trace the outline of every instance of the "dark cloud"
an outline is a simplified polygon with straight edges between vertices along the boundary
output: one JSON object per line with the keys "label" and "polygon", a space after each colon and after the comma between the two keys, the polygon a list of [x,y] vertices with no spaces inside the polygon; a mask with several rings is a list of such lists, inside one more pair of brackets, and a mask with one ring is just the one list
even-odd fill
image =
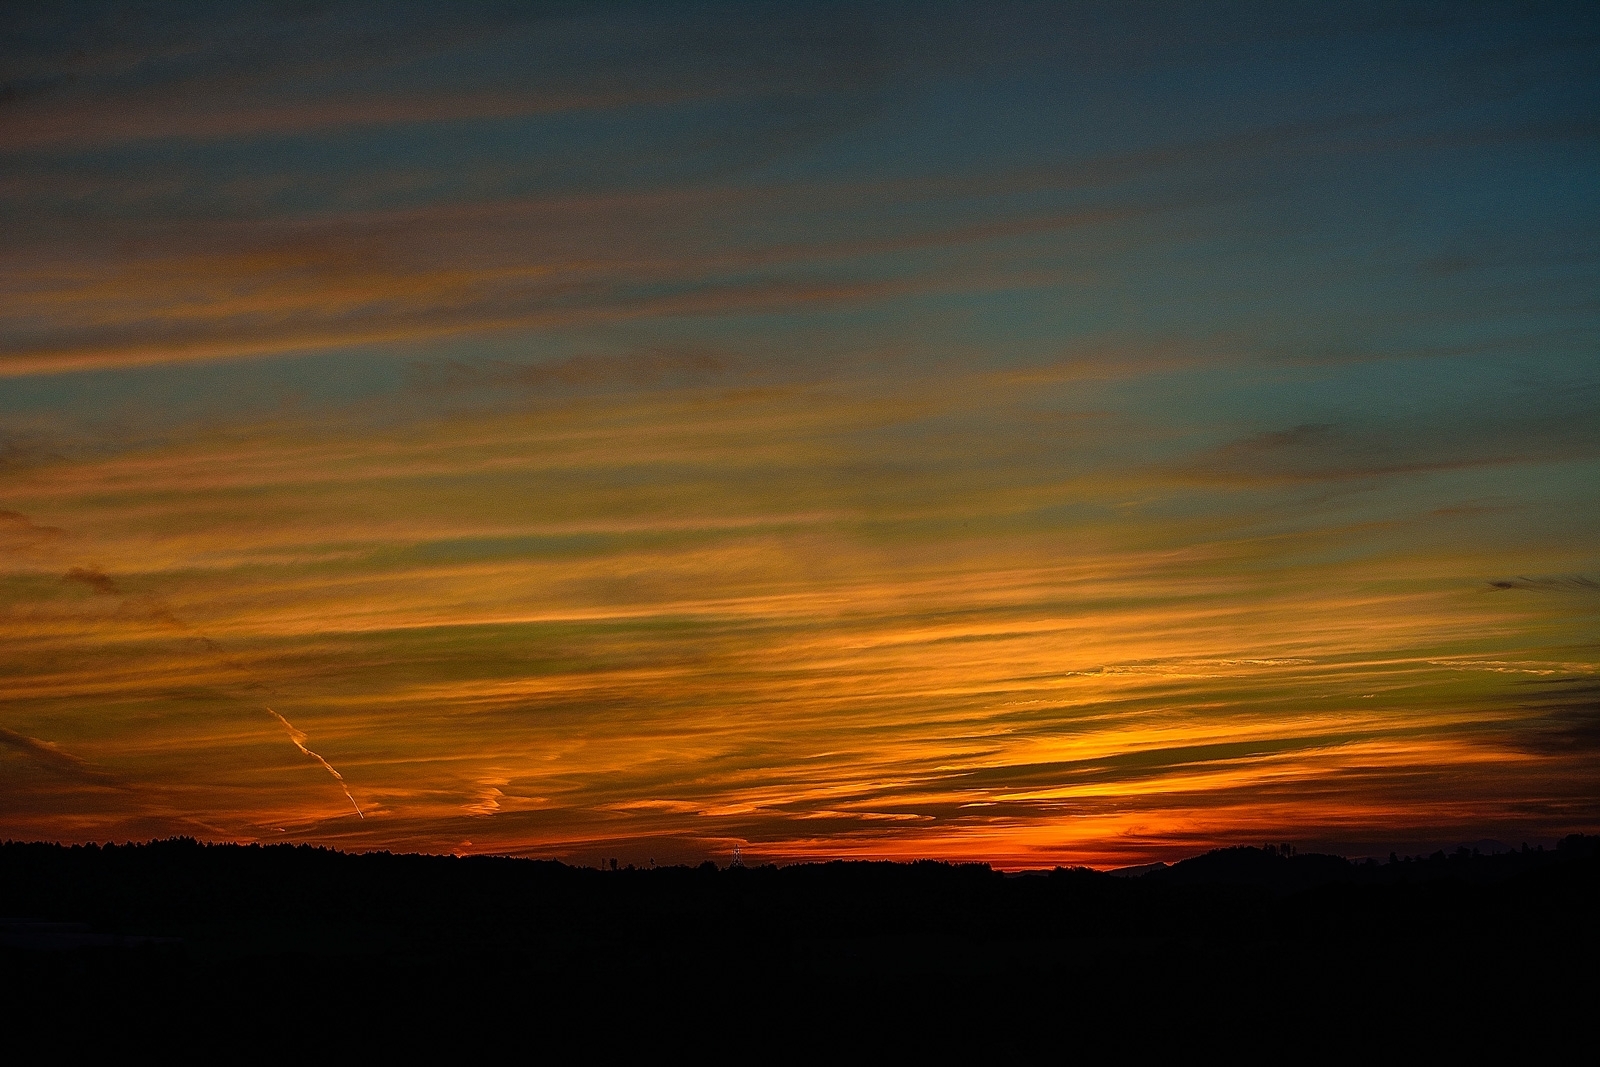
{"label": "dark cloud", "polygon": [[215,642],[196,632],[189,625],[172,613],[158,597],[147,595],[130,596],[109,576],[97,567],[72,566],[63,576],[61,580],[84,585],[99,594],[116,597],[122,600],[124,610],[182,633],[186,640],[198,644],[211,651],[216,651],[218,647]]}
{"label": "dark cloud", "polygon": [[1307,422],[1283,429],[1260,432],[1208,449],[1185,466],[1181,473],[1207,481],[1276,482],[1329,482],[1586,458],[1600,454],[1600,397],[1592,386],[1513,398],[1514,403],[1481,401],[1410,420],[1403,418]]}
{"label": "dark cloud", "polygon": [[60,452],[46,444],[41,435],[9,433],[0,435],[0,474],[35,466],[61,458]]}
{"label": "dark cloud", "polygon": [[66,537],[65,531],[57,527],[35,523],[25,515],[15,511],[0,509],[0,550],[25,551],[50,545]]}
{"label": "dark cloud", "polygon": [[1522,715],[1510,740],[1515,747],[1543,756],[1582,756],[1587,758],[1600,753],[1600,678],[1586,677],[1530,681],[1511,696]]}
{"label": "dark cloud", "polygon": [[98,568],[73,566],[63,576],[63,580],[83,584],[98,593],[113,596],[121,596],[121,590],[113,580]]}
{"label": "dark cloud", "polygon": [[105,787],[120,790],[129,790],[129,786],[116,776],[102,770],[56,745],[0,726],[0,743],[22,755],[38,765],[81,784]]}
{"label": "dark cloud", "polygon": [[957,789],[983,788],[1011,790],[1138,780],[1161,777],[1175,770],[1227,764],[1348,743],[1364,738],[1353,733],[1285,738],[1264,738],[1199,745],[1153,748],[1089,759],[1030,764],[1017,764],[964,772],[940,779],[942,785]]}
{"label": "dark cloud", "polygon": [[1232,475],[1271,481],[1329,481],[1466,468],[1506,462],[1516,457],[1490,453],[1436,449],[1428,439],[1416,439],[1400,426],[1366,427],[1337,423],[1306,423],[1282,430],[1259,433],[1216,448],[1197,465],[1197,470],[1225,477]]}
{"label": "dark cloud", "polygon": [[1513,578],[1491,580],[1489,584],[1492,588],[1504,590],[1518,589],[1557,592],[1600,593],[1600,584],[1583,575],[1558,575],[1533,577],[1520,576]]}

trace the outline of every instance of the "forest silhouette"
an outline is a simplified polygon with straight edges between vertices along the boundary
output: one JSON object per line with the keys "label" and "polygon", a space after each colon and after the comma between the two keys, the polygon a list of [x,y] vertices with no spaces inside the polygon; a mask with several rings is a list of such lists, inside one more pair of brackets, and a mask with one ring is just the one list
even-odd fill
{"label": "forest silhouette", "polygon": [[861,862],[599,869],[511,858],[342,853],[308,846],[206,845],[186,838],[122,845],[0,844],[0,990],[13,1024],[67,1046],[105,1042],[269,1054],[311,1041],[354,1050],[470,1043],[512,1030],[548,1049],[625,1051],[641,1041],[777,1040],[788,1051],[863,1036],[902,1051],[973,1040],[992,1050],[1048,1047],[1102,1052],[1233,1040],[1232,1034],[1320,1035],[1327,1048],[1377,1041],[1470,1048],[1573,1028],[1594,1003],[1600,837],[1570,836],[1555,847],[1358,862],[1276,846],[1220,849],[1176,864],[1109,874],[1076,867],[1008,875],[977,864]]}

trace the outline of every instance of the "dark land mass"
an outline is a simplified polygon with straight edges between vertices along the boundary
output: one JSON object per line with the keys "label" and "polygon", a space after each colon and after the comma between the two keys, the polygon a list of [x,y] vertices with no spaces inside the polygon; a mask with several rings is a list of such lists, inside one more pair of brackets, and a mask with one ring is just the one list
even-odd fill
{"label": "dark land mass", "polygon": [[1524,1052],[1550,1041],[1593,1048],[1600,938],[1600,838],[1572,835],[1553,850],[1444,855],[1374,864],[1268,848],[1232,848],[1124,877],[1075,868],[1007,876],[983,866],[919,862],[603,870],[504,858],[341,853],[312,847],[205,845],[182,839],[123,846],[0,845],[0,995],[10,1047],[61,1051],[106,1044],[246,1060],[312,1052],[383,1053],[508,1047],[530,1056],[836,1056],[858,1049],[935,1054],[965,1049],[1129,1056],[1204,1046],[1262,1059],[1292,1040],[1298,1059],[1421,1051]]}

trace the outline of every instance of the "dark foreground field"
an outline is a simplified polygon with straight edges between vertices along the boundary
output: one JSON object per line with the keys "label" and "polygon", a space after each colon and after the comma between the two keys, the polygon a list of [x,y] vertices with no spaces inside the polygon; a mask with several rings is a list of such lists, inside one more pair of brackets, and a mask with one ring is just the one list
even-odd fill
{"label": "dark foreground field", "polygon": [[1554,850],[1357,865],[1332,857],[1230,848],[1134,879],[1074,869],[1007,877],[981,866],[870,863],[604,871],[509,859],[344,854],[312,848],[207,846],[184,840],[104,848],[0,844],[0,987],[9,1048],[50,1056],[105,1043],[232,1060],[263,1058],[509,1049],[519,1059],[690,1055],[696,1058],[989,1054],[1035,1049],[1056,1058],[1129,1057],[1208,1046],[1246,1058],[1343,1059],[1571,1046],[1592,1055],[1600,941],[1600,838],[1573,837]]}

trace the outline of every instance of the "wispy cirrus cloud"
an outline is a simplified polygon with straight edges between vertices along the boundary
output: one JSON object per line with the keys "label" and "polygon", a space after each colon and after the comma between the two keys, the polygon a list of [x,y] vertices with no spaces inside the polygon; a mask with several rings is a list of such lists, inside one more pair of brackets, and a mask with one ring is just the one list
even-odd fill
{"label": "wispy cirrus cloud", "polygon": [[[1490,660],[1528,670],[1575,671],[1506,636],[1511,618],[1558,620],[1562,610],[1496,599],[1477,556],[1422,564],[1360,526],[1272,530],[1235,512],[1208,515],[1190,479],[1103,454],[1107,431],[1142,435],[1142,426],[1095,420],[1042,446],[1031,422],[996,437],[994,412],[1079,393],[1079,379],[1020,385],[1008,374],[961,374],[940,387],[837,382],[732,392],[691,353],[683,382],[662,390],[652,361],[555,365],[547,378],[582,396],[404,425],[390,435],[303,426],[104,455],[37,473],[27,506],[109,554],[107,569],[34,591],[30,616],[9,623],[13,695],[40,721],[66,721],[86,701],[128,703],[185,736],[195,761],[160,756],[161,774],[181,780],[261,760],[221,806],[243,818],[354,846],[392,840],[579,857],[626,842],[664,860],[742,843],[753,856],[942,855],[1029,865],[1074,856],[1110,864],[1293,827],[1332,839],[1379,819],[1416,830],[1505,818],[1532,783],[1574,812],[1588,780],[1566,752],[1518,738],[1546,735],[1503,695],[1521,674],[1477,669]],[[370,816],[354,829],[229,709],[249,678],[314,738]],[[215,640],[215,656],[103,594],[98,576],[115,574],[117,589],[160,590],[162,607]],[[94,674],[59,670],[60,657],[91,652],[101,666]],[[134,726],[107,719],[96,732],[128,746]],[[1006,478],[994,478],[987,456],[1005,457]]]}
{"label": "wispy cirrus cloud", "polygon": [[0,130],[0,631],[7,827],[76,840],[114,832],[192,832],[197,812],[228,838],[595,858],[942,856],[1020,865],[1129,863],[1263,837],[1361,849],[1375,842],[1549,835],[1600,824],[1585,708],[1593,655],[1594,364],[1591,21],[1576,9],[1260,8],[1022,7],[437,9],[351,4],[291,11],[242,5],[128,14],[119,6],[8,10]]}
{"label": "wispy cirrus cloud", "polygon": [[0,743],[39,765],[81,784],[95,787],[125,790],[130,788],[126,782],[116,776],[97,768],[54,743],[34,738],[0,726]]}

